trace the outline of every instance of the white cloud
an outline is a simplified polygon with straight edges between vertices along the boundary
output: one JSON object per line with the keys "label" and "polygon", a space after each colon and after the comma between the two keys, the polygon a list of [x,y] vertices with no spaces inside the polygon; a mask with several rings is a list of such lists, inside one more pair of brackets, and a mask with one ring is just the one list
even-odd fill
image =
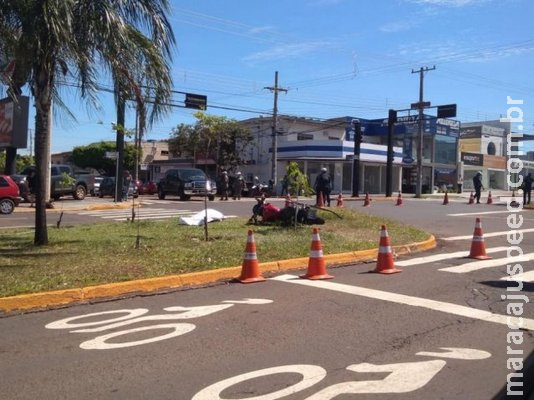
{"label": "white cloud", "polygon": [[289,44],[279,45],[267,50],[254,53],[243,58],[243,61],[252,63],[261,61],[274,60],[288,58],[293,58],[314,52],[318,49],[323,49],[328,46],[330,46],[330,43],[322,41],[313,42]]}
{"label": "white cloud", "polygon": [[415,21],[409,20],[404,20],[402,21],[397,21],[385,24],[380,27],[379,30],[385,33],[393,33],[410,30],[411,29],[415,26],[417,25]]}

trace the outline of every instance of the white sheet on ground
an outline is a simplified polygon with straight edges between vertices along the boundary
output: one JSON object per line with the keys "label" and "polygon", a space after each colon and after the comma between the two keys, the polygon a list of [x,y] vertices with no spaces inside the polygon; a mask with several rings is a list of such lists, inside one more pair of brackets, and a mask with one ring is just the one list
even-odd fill
{"label": "white sheet on ground", "polygon": [[224,215],[220,212],[216,210],[208,208],[197,213],[192,216],[188,217],[179,217],[179,224],[190,225],[196,226],[205,224],[203,223],[207,213],[207,222],[220,221],[224,220]]}

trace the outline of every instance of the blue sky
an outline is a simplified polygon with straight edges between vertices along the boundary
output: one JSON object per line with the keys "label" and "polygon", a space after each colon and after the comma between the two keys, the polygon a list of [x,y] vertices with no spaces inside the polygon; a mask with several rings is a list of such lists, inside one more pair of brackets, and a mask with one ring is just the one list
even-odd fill
{"label": "blue sky", "polygon": [[[435,105],[457,103],[459,121],[467,122],[499,118],[507,113],[506,97],[523,100],[524,132],[534,134],[534,32],[531,27],[534,4],[531,0],[270,0],[171,0],[173,11],[170,17],[177,40],[172,69],[175,90],[206,95],[208,99],[207,114],[222,115],[240,120],[272,112],[274,95],[265,87],[273,86],[275,71],[279,71],[279,86],[288,90],[279,94],[278,113],[314,118],[330,118],[344,116],[367,118],[386,118],[388,108],[405,109],[419,97],[419,75],[411,72],[422,67],[437,67],[425,75],[425,99]],[[83,103],[72,98],[68,102],[79,121],[69,123],[68,118],[59,116],[53,121],[52,152],[70,151],[72,147],[102,140],[115,140],[111,125],[115,118],[113,103],[109,95],[101,94],[102,110],[88,112]],[[146,139],[167,139],[172,128],[181,123],[194,123],[193,110],[177,108],[146,133]],[[126,128],[135,128],[134,114],[128,113]],[[184,96],[176,94],[175,102],[181,104]]]}

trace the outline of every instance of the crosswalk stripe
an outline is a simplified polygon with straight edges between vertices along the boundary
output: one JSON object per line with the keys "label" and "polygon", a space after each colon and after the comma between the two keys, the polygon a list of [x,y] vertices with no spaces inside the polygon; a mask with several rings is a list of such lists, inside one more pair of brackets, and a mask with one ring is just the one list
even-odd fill
{"label": "crosswalk stripe", "polygon": [[[488,311],[482,310],[440,301],[399,294],[356,286],[352,286],[328,281],[317,281],[302,279],[296,276],[285,274],[270,279],[276,281],[324,289],[359,296],[406,305],[423,308],[483,321],[496,323],[504,325],[508,325],[510,316],[506,315],[495,314]],[[522,318],[522,329],[534,330],[534,319]]]}
{"label": "crosswalk stripe", "polygon": [[[464,236],[459,236],[440,238],[442,240],[448,241],[465,240],[472,239],[473,235],[468,235]],[[510,230],[506,231],[494,232],[488,233],[484,233],[484,238],[502,236],[504,236],[510,233]],[[521,229],[517,231],[519,232],[527,233],[534,232],[534,228],[530,228],[526,229]]]}
{"label": "crosswalk stripe", "polygon": [[534,253],[528,253],[518,257],[509,257],[497,259],[483,260],[476,261],[467,263],[462,265],[450,267],[439,269],[439,271],[443,271],[455,273],[465,273],[487,268],[495,267],[524,261],[528,261],[534,257]]}
{"label": "crosswalk stripe", "polygon": [[[192,215],[192,213],[188,213],[178,212],[174,211],[176,212],[152,212],[148,213],[142,212],[136,212],[135,215],[139,217],[162,216],[162,217],[169,216],[169,217],[178,216]],[[130,213],[113,214],[101,215],[100,217],[104,219],[110,219],[120,217],[128,217],[132,215],[131,211]]]}
{"label": "crosswalk stripe", "polygon": [[[450,259],[466,257],[469,255],[469,251],[460,251],[458,252],[446,253],[429,256],[414,258],[408,260],[396,261],[395,265],[403,267],[408,266],[428,263]],[[503,247],[497,247],[486,249],[486,253],[493,253],[502,251],[506,251],[509,247]]]}
{"label": "crosswalk stripe", "polygon": [[527,272],[520,274],[516,274],[512,276],[506,276],[499,279],[501,280],[510,280],[528,282],[534,282],[534,270],[532,271]]}
{"label": "crosswalk stripe", "polygon": [[[131,214],[131,209],[125,209],[123,210],[112,210],[90,211],[83,211],[76,213],[82,215],[95,216],[112,215],[116,215]],[[190,210],[181,210],[159,209],[153,209],[139,210],[135,209],[136,214],[140,214],[163,213],[187,214],[191,214],[194,212]]]}

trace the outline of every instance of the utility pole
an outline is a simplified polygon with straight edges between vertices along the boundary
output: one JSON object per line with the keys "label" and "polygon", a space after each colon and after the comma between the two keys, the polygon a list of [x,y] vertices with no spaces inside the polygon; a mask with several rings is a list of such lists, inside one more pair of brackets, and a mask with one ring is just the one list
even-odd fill
{"label": "utility pole", "polygon": [[412,70],[412,74],[415,73],[419,73],[420,77],[419,98],[419,102],[417,103],[417,107],[419,111],[418,122],[418,129],[417,152],[417,176],[416,193],[415,197],[420,199],[422,192],[422,182],[423,170],[422,166],[423,150],[423,113],[425,106],[423,93],[424,83],[424,73],[436,69],[434,65],[432,68],[422,67],[418,70]]}
{"label": "utility pole", "polygon": [[273,186],[275,186],[277,182],[277,133],[278,129],[277,122],[277,115],[278,111],[277,107],[278,99],[278,92],[287,92],[287,89],[278,87],[278,71],[275,72],[275,82],[274,87],[264,87],[274,93],[273,121],[272,126],[272,165],[271,178],[273,182]]}

